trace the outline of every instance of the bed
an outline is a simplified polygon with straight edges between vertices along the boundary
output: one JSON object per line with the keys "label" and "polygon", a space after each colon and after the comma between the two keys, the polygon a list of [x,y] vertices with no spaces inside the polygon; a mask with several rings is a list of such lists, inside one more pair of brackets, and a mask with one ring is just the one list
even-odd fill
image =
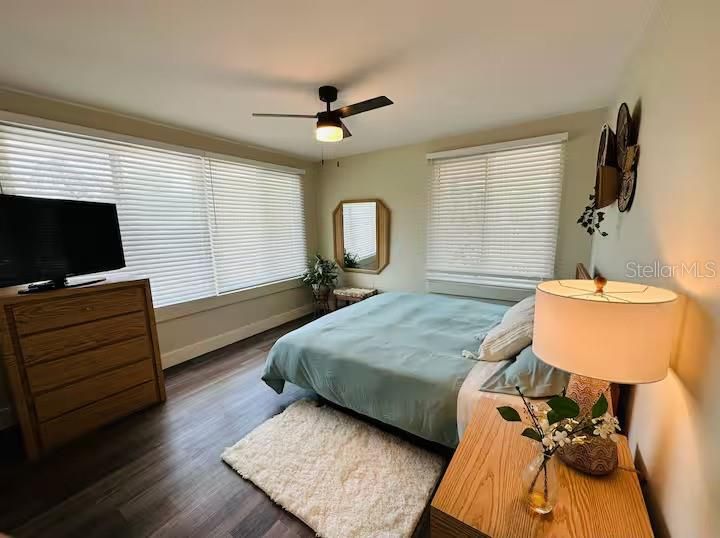
{"label": "bed", "polygon": [[502,305],[432,294],[384,293],[329,314],[281,337],[270,350],[262,378],[276,392],[281,393],[286,382],[310,389],[329,401],[431,441],[454,448],[469,419],[474,402],[483,395],[514,403],[518,397],[477,392],[483,381],[499,367],[500,363],[485,363],[462,357],[462,350],[478,348],[475,336],[491,327],[501,319],[507,307]]}

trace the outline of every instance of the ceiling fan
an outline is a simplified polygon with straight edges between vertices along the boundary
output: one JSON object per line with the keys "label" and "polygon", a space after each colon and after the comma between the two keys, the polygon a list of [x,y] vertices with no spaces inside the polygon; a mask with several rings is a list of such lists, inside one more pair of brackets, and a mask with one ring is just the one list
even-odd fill
{"label": "ceiling fan", "polygon": [[330,104],[336,101],[338,92],[337,88],[333,86],[320,86],[319,91],[319,99],[326,104],[326,110],[313,115],[289,114],[257,113],[251,114],[255,117],[298,118],[317,119],[316,128],[316,140],[324,142],[338,142],[352,135],[348,129],[341,120],[344,118],[393,104],[393,101],[385,96],[380,96],[333,110],[330,109]]}

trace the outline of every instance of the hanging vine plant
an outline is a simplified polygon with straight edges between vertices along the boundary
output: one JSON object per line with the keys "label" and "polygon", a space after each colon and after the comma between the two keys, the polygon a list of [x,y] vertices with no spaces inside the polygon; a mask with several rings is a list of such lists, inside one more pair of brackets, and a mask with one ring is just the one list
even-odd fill
{"label": "hanging vine plant", "polygon": [[590,235],[597,233],[604,238],[608,233],[600,229],[601,225],[605,217],[605,212],[596,210],[595,194],[589,195],[590,204],[586,206],[583,212],[577,221],[586,231]]}

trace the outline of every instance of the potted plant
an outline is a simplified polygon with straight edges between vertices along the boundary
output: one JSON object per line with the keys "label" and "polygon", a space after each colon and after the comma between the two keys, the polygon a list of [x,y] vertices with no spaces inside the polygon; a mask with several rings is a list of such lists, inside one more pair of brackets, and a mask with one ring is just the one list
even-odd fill
{"label": "potted plant", "polygon": [[331,289],[335,286],[338,278],[338,268],[336,263],[330,260],[325,259],[319,255],[315,255],[314,259],[309,260],[307,269],[302,277],[303,282],[311,287],[316,301],[322,303],[326,303]]}
{"label": "potted plant", "polygon": [[526,427],[520,434],[537,442],[539,450],[537,455],[529,464],[522,476],[524,495],[532,510],[541,514],[546,514],[552,510],[557,498],[558,489],[554,453],[565,446],[585,444],[593,437],[616,439],[615,434],[620,428],[618,418],[608,413],[608,401],[602,393],[588,414],[581,414],[579,403],[562,393],[549,399],[545,404],[531,404],[525,397],[519,387],[515,387],[524,404],[525,421],[517,410],[509,405],[496,408],[503,419],[510,422],[524,422]]}
{"label": "potted plant", "polygon": [[605,212],[597,210],[596,206],[595,195],[593,194],[589,194],[590,205],[586,206],[583,212],[576,222],[582,226],[590,236],[597,233],[603,237],[607,237],[608,233],[600,229],[601,225],[604,220]]}
{"label": "potted plant", "polygon": [[358,268],[359,264],[358,255],[350,253],[346,250],[344,250],[344,268]]}

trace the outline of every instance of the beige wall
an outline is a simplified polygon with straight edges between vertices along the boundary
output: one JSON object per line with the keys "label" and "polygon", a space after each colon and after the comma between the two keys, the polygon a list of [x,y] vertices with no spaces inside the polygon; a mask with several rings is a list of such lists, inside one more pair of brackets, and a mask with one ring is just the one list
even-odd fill
{"label": "beige wall", "polygon": [[572,276],[576,262],[590,263],[590,237],[575,223],[594,185],[594,166],[600,129],[606,118],[606,110],[602,109],[563,116],[381,151],[340,159],[338,168],[335,161],[326,161],[319,173],[318,216],[319,243],[322,255],[333,256],[333,235],[331,213],[340,200],[355,198],[381,198],[391,210],[391,240],[390,263],[380,275],[346,273],[343,278],[346,283],[374,287],[385,290],[425,291],[425,263],[428,190],[431,167],[426,158],[427,153],[546,135],[561,132],[569,132],[556,266],[558,276]]}
{"label": "beige wall", "polygon": [[[720,101],[720,71],[718,67],[720,4],[715,0],[667,1],[662,1],[639,50],[629,65],[616,101],[641,111],[640,144],[641,148],[636,195],[631,211],[620,214],[614,206],[607,211],[607,238],[596,238],[592,248],[595,267],[611,279],[633,279],[634,267],[627,268],[627,262],[673,266],[710,262],[720,272]],[[647,468],[653,513],[658,535],[682,538],[720,536],[720,527],[710,528],[710,509],[717,518],[720,489],[720,338],[720,274],[683,272],[679,269],[674,277],[650,276],[641,280],[679,291],[687,300],[677,353],[669,377],[660,383],[636,387],[632,408],[630,442]],[[617,105],[608,114],[614,126]]]}
{"label": "beige wall", "polygon": [[[262,291],[241,292],[228,296],[200,300],[193,303],[194,312],[187,306],[174,306],[157,309],[158,331],[164,367],[170,366],[303,315],[309,312],[311,299],[308,291],[295,281],[294,285],[274,285]],[[306,173],[304,180],[308,248],[311,253],[316,250],[316,164],[271,151],[235,143],[231,141],[115,114],[5,90],[0,90],[0,110],[42,118],[201,150],[305,169]],[[7,406],[4,385],[0,379],[0,428],[7,417],[2,410]]]}

